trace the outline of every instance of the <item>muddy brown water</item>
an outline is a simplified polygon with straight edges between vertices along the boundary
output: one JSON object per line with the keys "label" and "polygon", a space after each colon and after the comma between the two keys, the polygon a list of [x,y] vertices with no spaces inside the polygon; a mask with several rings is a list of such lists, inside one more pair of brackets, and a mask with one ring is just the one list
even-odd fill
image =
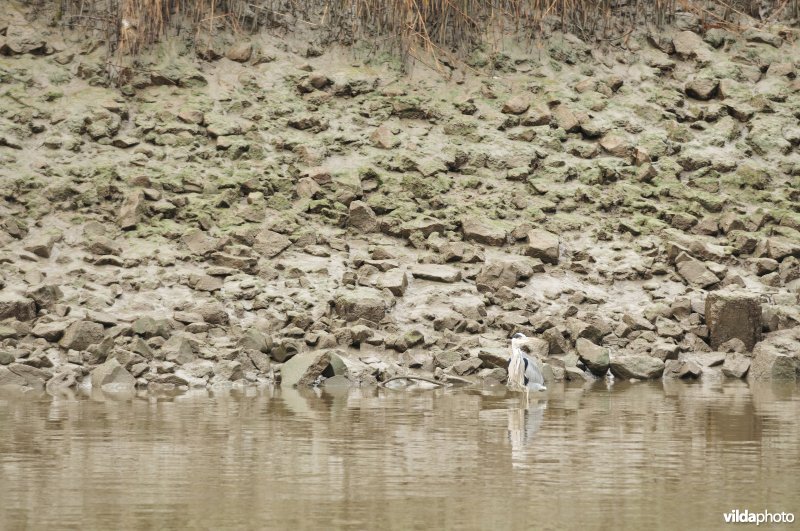
{"label": "muddy brown water", "polygon": [[500,529],[629,528],[708,529],[724,527],[723,513],[734,509],[790,511],[800,518],[800,393],[795,386],[668,382],[631,384],[623,382],[610,387],[600,382],[584,388],[556,387],[524,408],[521,398],[502,390],[404,390],[372,389],[292,390],[270,389],[172,395],[127,395],[95,393],[90,396],[52,396],[9,392],[0,393],[0,529],[192,529]]}

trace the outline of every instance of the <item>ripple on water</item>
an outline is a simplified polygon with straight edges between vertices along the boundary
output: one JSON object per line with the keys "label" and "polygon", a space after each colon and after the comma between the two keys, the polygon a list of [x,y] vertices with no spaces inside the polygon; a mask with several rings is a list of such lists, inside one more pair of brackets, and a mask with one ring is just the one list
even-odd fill
{"label": "ripple on water", "polygon": [[0,528],[39,527],[126,528],[170,527],[257,528],[384,527],[390,529],[427,528],[529,528],[531,522],[553,522],[552,528],[592,526],[718,527],[724,512],[736,507],[800,512],[795,479],[800,472],[800,434],[797,389],[741,385],[726,386],[635,384],[619,383],[611,388],[552,388],[545,397],[531,401],[526,409],[518,395],[441,390],[414,392],[362,389],[336,393],[269,390],[256,394],[203,395],[69,400],[13,395],[0,400],[0,490],[3,494]]}

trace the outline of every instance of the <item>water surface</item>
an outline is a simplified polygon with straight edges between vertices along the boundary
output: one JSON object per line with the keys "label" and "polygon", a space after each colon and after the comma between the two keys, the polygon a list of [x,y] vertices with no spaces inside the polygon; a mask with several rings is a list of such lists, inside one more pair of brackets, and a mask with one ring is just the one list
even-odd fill
{"label": "water surface", "polygon": [[709,383],[661,382],[553,388],[544,399],[528,403],[502,390],[273,389],[172,395],[108,395],[54,397],[4,391],[0,396],[0,529],[50,528],[115,529],[174,528],[233,529],[272,528],[323,529],[335,528],[410,529],[719,528],[724,526],[722,513],[736,509],[800,512],[800,394],[795,386],[749,385],[743,382]]}

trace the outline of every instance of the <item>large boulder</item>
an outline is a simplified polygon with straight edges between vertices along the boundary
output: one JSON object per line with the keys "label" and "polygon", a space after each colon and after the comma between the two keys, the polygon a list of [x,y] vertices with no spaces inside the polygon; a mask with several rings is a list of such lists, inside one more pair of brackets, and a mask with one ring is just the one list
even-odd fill
{"label": "large boulder", "polygon": [[104,328],[102,324],[91,321],[76,321],[67,328],[59,344],[65,348],[80,351],[84,351],[91,345],[99,343],[104,339]]}
{"label": "large boulder", "polygon": [[755,344],[760,340],[762,324],[761,307],[758,295],[739,291],[726,290],[708,293],[705,303],[705,318],[709,333],[711,349],[717,350],[724,343],[735,338],[741,340],[748,351],[752,350]]}
{"label": "large boulder", "polygon": [[36,304],[32,299],[18,295],[9,293],[0,295],[0,321],[5,319],[12,318],[22,321],[28,321],[33,320],[36,316]]}
{"label": "large boulder", "polygon": [[533,229],[528,234],[528,244],[525,250],[525,254],[541,260],[545,263],[557,264],[559,260],[559,253],[560,247],[558,235],[542,229]]}
{"label": "large boulder", "polygon": [[797,381],[800,370],[800,326],[793,329],[783,330],[768,334],[763,341],[757,344],[753,350],[753,357],[748,375],[748,378],[755,380],[770,380]]}
{"label": "large boulder", "polygon": [[643,354],[628,354],[624,355],[616,356],[610,361],[610,370],[615,377],[628,379],[632,378],[639,379],[654,379],[662,376],[664,369],[664,362],[657,358]]}
{"label": "large boulder", "polygon": [[602,376],[606,374],[610,364],[610,358],[608,349],[597,345],[584,338],[578,338],[576,342],[576,349],[580,359],[592,373],[598,376]]}
{"label": "large boulder", "polygon": [[291,387],[296,386],[308,386],[317,382],[320,377],[327,378],[339,375],[346,375],[347,371],[344,362],[336,353],[329,351],[314,351],[297,354],[284,364],[281,369],[281,386]]}
{"label": "large boulder", "polygon": [[121,365],[117,359],[112,357],[105,362],[94,369],[91,373],[91,379],[92,387],[98,389],[110,384],[116,387],[135,387],[136,379]]}

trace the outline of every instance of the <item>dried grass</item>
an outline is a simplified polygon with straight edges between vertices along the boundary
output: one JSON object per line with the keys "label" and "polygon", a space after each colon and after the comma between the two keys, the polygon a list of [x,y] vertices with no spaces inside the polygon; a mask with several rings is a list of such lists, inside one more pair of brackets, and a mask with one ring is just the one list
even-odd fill
{"label": "dried grass", "polygon": [[527,39],[547,34],[554,29],[571,32],[586,40],[609,41],[622,38],[637,27],[668,25],[680,11],[694,13],[708,26],[723,26],[732,22],[737,16],[747,15],[765,23],[800,15],[800,0],[59,0],[64,22],[69,25],[87,27],[101,32],[113,51],[123,54],[134,54],[172,31],[187,30],[209,34],[224,28],[253,30],[267,26],[282,26],[288,30],[301,21],[325,29],[331,40],[347,43],[363,38],[394,42],[403,52],[413,55],[423,52],[439,57],[471,51],[478,44],[496,41],[511,34]]}

